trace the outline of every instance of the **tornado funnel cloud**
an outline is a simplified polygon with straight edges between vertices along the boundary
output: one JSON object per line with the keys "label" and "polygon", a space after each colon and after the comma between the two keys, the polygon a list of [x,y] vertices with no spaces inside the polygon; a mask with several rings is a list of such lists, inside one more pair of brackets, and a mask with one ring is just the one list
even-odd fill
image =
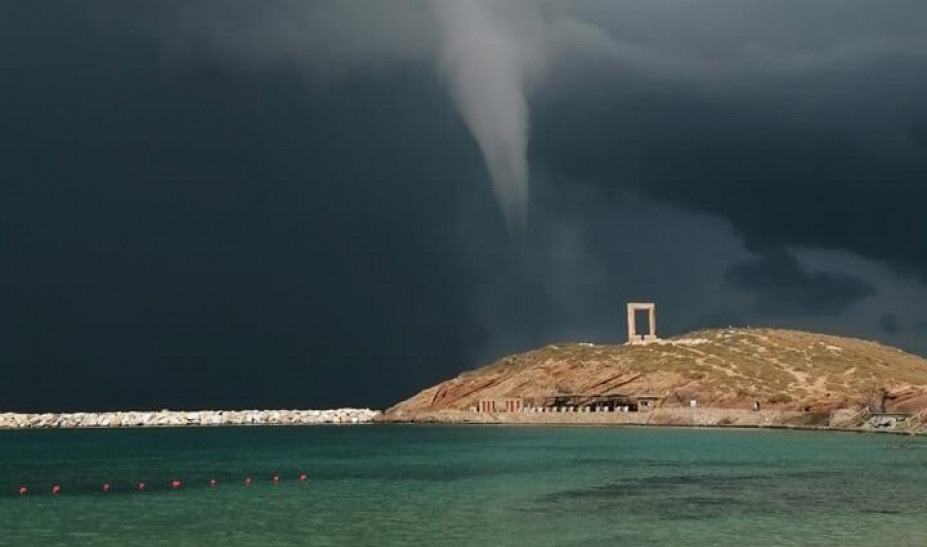
{"label": "tornado funnel cloud", "polygon": [[440,69],[456,107],[480,149],[492,182],[494,194],[511,229],[520,228],[525,224],[529,190],[529,171],[527,157],[529,112],[525,91],[525,63],[524,50],[513,33],[509,32],[491,3],[477,0],[432,0],[431,4],[442,33]]}

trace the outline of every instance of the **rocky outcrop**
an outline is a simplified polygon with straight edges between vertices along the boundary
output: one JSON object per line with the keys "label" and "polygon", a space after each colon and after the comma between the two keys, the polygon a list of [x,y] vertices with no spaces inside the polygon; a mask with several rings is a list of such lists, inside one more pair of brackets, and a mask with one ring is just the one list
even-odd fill
{"label": "rocky outcrop", "polygon": [[[927,406],[927,359],[870,341],[780,329],[724,329],[699,331],[645,345],[556,344],[503,358],[491,365],[465,373],[424,390],[386,410],[380,422],[563,423],[632,423],[698,425],[750,425],[749,420],[772,416],[768,425],[825,427],[885,431],[923,431]],[[652,399],[660,412],[635,417],[612,414],[578,414],[566,416],[549,413],[553,398],[572,394],[580,402],[583,396],[617,395]],[[512,412],[480,412],[485,402],[500,411],[513,399],[525,410]],[[688,412],[692,399],[697,401],[699,413]],[[749,413],[753,406],[777,413]],[[866,412],[882,416],[871,419]]]}
{"label": "rocky outcrop", "polygon": [[328,410],[248,410],[228,411],[222,410],[176,411],[169,410],[149,411],[86,412],[29,414],[25,413],[0,413],[0,429],[82,428],[155,427],[273,425],[361,424],[370,423],[379,415],[379,411],[368,409],[343,408]]}

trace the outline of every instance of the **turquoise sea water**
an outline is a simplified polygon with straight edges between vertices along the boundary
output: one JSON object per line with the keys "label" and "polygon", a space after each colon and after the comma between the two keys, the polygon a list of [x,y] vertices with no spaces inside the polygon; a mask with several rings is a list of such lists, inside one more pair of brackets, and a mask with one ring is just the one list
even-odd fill
{"label": "turquoise sea water", "polygon": [[[0,545],[485,545],[621,545],[816,546],[927,545],[927,439],[872,435],[746,430],[395,426],[187,429],[0,432]],[[169,490],[174,478],[185,481],[182,491]],[[131,489],[139,480],[147,482],[144,494]],[[54,482],[63,488],[60,496],[49,495]],[[16,494],[23,483],[31,490],[24,498]],[[104,480],[113,484],[111,493],[100,492]],[[248,474],[255,479],[252,488],[242,484]],[[280,485],[271,484],[272,474],[280,473]],[[297,479],[302,471],[310,477],[304,484]],[[207,483],[212,477],[219,482],[213,490]]]}

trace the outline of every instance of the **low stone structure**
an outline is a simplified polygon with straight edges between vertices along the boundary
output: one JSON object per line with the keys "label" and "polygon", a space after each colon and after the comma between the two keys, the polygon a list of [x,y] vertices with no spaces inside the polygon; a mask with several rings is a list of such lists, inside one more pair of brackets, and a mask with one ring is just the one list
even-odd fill
{"label": "low stone structure", "polygon": [[817,429],[830,427],[830,415],[825,412],[813,412],[778,410],[763,410],[756,412],[746,409],[702,408],[693,409],[686,407],[659,407],[647,412],[611,411],[594,412],[578,410],[572,407],[563,407],[545,412],[491,413],[477,413],[455,410],[447,410],[417,413],[407,417],[397,413],[379,417],[378,421],[390,422],[496,424],[527,425],[607,425],[725,427],[762,427],[807,428]]}
{"label": "low stone structure", "polygon": [[522,398],[507,398],[499,401],[488,399],[480,400],[477,407],[471,409],[471,411],[483,413],[504,412],[514,413],[515,412],[525,412],[527,409]]}
{"label": "low stone structure", "polygon": [[870,413],[866,421],[865,427],[872,430],[882,430],[893,431],[901,428],[913,417],[909,414],[903,413]]}
{"label": "low stone structure", "polygon": [[250,410],[228,411],[221,410],[177,411],[168,410],[150,411],[85,412],[28,414],[24,413],[0,413],[0,429],[82,428],[155,427],[273,425],[361,424],[371,422],[380,415],[380,410],[344,408],[328,410]]}

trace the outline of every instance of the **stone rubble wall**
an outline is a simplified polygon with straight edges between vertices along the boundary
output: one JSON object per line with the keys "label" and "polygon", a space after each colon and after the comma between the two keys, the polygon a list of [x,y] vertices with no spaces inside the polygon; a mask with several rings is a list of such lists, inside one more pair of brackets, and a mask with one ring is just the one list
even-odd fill
{"label": "stone rubble wall", "polygon": [[[446,410],[405,414],[401,412],[380,416],[376,421],[389,422],[443,423],[493,424],[576,425],[643,425],[725,427],[769,427],[827,429],[862,429],[860,421],[833,423],[834,416],[828,413],[779,410],[768,410],[754,411],[745,409],[668,407],[658,408],[651,411],[629,412],[590,412],[578,411],[542,412],[529,407],[520,412],[502,412],[484,413],[469,411]],[[855,414],[859,411],[849,411]]]}
{"label": "stone rubble wall", "polygon": [[380,411],[368,409],[343,408],[328,410],[251,410],[229,411],[220,410],[184,411],[163,410],[159,411],[132,411],[53,413],[30,414],[22,413],[0,413],[0,429],[84,428],[154,427],[273,425],[361,424],[370,423],[380,415]]}

